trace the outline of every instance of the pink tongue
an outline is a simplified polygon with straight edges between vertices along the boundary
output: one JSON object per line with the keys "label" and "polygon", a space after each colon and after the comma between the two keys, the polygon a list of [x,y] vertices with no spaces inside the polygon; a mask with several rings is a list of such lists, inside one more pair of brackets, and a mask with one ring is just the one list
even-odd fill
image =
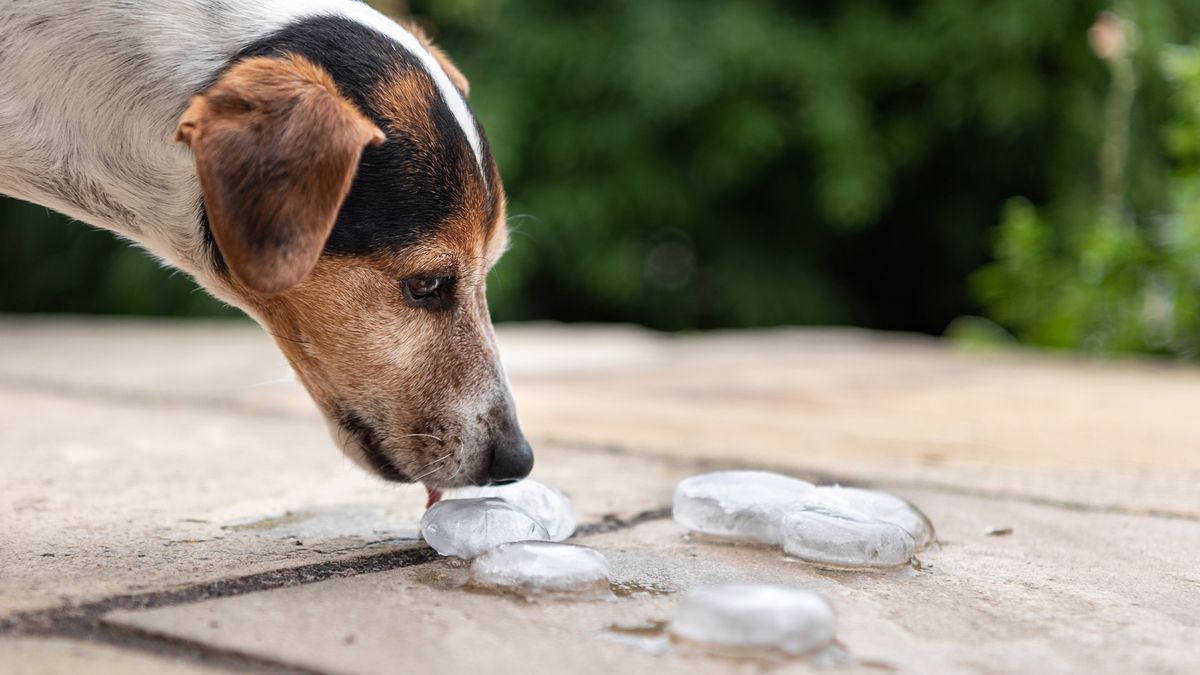
{"label": "pink tongue", "polygon": [[426,486],[428,495],[428,499],[426,507],[428,508],[432,506],[442,499],[442,493],[439,489]]}

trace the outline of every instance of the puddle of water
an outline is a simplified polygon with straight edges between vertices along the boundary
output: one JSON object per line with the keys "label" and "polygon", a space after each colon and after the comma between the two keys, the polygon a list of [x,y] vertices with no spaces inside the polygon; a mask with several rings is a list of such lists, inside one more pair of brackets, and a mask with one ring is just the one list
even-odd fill
{"label": "puddle of water", "polygon": [[523,592],[519,590],[480,584],[470,578],[470,562],[454,558],[446,558],[433,565],[425,565],[413,570],[413,581],[439,591],[457,591],[503,598],[529,603],[544,602],[583,602],[632,600],[663,596],[675,593],[675,589],[657,582],[646,582],[634,580],[621,580],[610,582],[609,592],[591,593],[577,593]]}
{"label": "puddle of water", "polygon": [[671,649],[671,639],[667,631],[668,621],[657,620],[642,624],[628,626],[615,624],[609,626],[603,636],[607,639],[658,656],[667,654]]}
{"label": "puddle of water", "polygon": [[305,512],[297,512],[287,511],[283,515],[263,518],[247,522],[242,522],[226,525],[221,528],[236,531],[263,532],[302,522],[311,518],[313,514]]}
{"label": "puddle of water", "polygon": [[469,581],[465,566],[456,564],[448,560],[446,565],[425,565],[414,568],[412,572],[415,581],[436,590],[447,591],[463,590]]}
{"label": "puddle of water", "polygon": [[633,637],[648,638],[662,637],[666,635],[668,622],[664,620],[655,620],[647,623],[629,626],[617,624],[614,624],[608,627],[609,631],[615,634]]}
{"label": "puddle of water", "polygon": [[873,567],[847,567],[832,565],[824,563],[816,564],[789,556],[783,556],[786,562],[804,566],[811,569],[824,576],[837,578],[846,575],[860,576],[864,575],[879,577],[908,578],[915,577],[922,573],[932,572],[934,566],[923,562],[918,558],[914,557],[906,564],[896,567],[881,568]]}
{"label": "puddle of water", "polygon": [[610,586],[612,594],[616,599],[642,598],[672,594],[676,590],[654,582],[640,582],[632,580],[613,581]]}

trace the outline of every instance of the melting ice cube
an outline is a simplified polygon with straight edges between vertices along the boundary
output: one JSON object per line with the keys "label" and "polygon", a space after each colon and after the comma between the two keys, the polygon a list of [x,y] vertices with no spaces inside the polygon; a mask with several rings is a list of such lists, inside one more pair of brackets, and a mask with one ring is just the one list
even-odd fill
{"label": "melting ice cube", "polygon": [[568,538],[574,533],[576,525],[575,513],[569,499],[559,491],[535,480],[527,479],[514,484],[503,486],[459,488],[453,491],[453,498],[496,497],[522,509],[531,515],[547,529],[551,541],[562,541]]}
{"label": "melting ice cube", "polygon": [[607,595],[609,591],[609,567],[607,559],[597,551],[581,546],[540,541],[521,541],[502,545],[475,559],[471,567],[472,579],[478,583],[517,591],[527,595],[568,593],[572,594]]}
{"label": "melting ice cube", "polygon": [[699,588],[690,591],[671,617],[669,629],[674,636],[693,642],[728,650],[777,650],[792,655],[807,654],[831,644],[835,636],[836,616],[830,603],[821,595],[801,589],[767,585],[725,585]]}
{"label": "melting ice cube", "polygon": [[867,519],[858,519],[847,513],[815,508],[802,508],[785,515],[782,521],[782,529],[784,533],[783,549],[785,553],[809,562],[842,567],[892,567],[906,564],[915,557],[916,547],[913,537],[901,527],[891,523]]}
{"label": "melting ice cube", "polygon": [[904,500],[878,491],[832,486],[815,487],[805,482],[768,472],[720,472],[693,477],[681,482],[675,492],[673,513],[676,521],[694,531],[728,539],[782,546],[787,553],[811,562],[848,567],[890,567],[907,563],[934,538],[932,525],[920,511]]}
{"label": "melting ice cube", "polygon": [[472,559],[504,543],[531,540],[548,540],[549,535],[545,528],[527,512],[498,498],[477,498],[443,500],[435,504],[426,511],[421,522],[421,533],[426,542],[440,554],[467,559]]}
{"label": "melting ice cube", "polygon": [[686,479],[677,485],[673,501],[673,516],[676,521],[693,531],[733,540],[778,545],[782,543],[781,521],[786,507],[816,489],[811,483],[774,473],[758,471],[729,471],[700,475]]}
{"label": "melting ice cube", "polygon": [[898,497],[881,491],[835,486],[817,487],[815,492],[821,503],[830,507],[862,514],[869,518],[896,525],[906,531],[913,539],[918,551],[932,542],[934,530],[928,518],[910,503]]}

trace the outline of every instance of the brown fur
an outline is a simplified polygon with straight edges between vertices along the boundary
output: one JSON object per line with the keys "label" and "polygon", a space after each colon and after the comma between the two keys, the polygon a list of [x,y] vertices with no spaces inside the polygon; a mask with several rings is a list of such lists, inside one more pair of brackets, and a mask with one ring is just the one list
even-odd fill
{"label": "brown fur", "polygon": [[244,285],[264,295],[275,295],[298,284],[311,270],[323,248],[354,177],[364,147],[386,140],[382,132],[340,95],[332,80],[322,69],[299,56],[276,58],[251,58],[240,63],[223,76],[208,92],[194,99],[178,126],[178,139],[188,143],[194,152],[212,233],[231,272]]}
{"label": "brown fur", "polygon": [[[381,253],[368,258],[327,256],[320,259],[309,277],[287,293],[260,301],[259,312],[305,386],[326,415],[334,418],[339,410],[352,409],[377,431],[393,463],[408,477],[442,485],[476,479],[479,454],[455,451],[478,448],[496,428],[496,411],[509,408],[485,297],[485,276],[498,255],[504,230],[490,239],[445,237],[399,252]],[[399,287],[404,278],[451,275],[456,278],[457,309],[450,312],[432,312],[408,306]],[[353,459],[365,465],[361,450],[345,439],[343,448]]]}
{"label": "brown fur", "polygon": [[[429,113],[438,96],[433,84],[428,78],[407,73],[390,80],[375,93],[380,110],[389,121],[390,130],[410,143],[416,162],[430,165],[436,162],[439,141],[437,132]],[[459,217],[443,225],[442,235],[457,240],[460,247],[477,249],[481,239],[489,237],[492,230],[504,216],[504,192],[495,164],[489,156],[485,168],[487,179],[486,184],[478,172],[472,171],[469,175],[460,177],[465,197],[459,205]]]}
{"label": "brown fur", "polygon": [[[381,250],[366,256],[327,255],[303,259],[311,268],[287,267],[298,276],[278,275],[278,265],[266,264],[267,273],[287,283],[266,284],[253,268],[261,263],[261,253],[248,243],[256,227],[275,228],[279,223],[253,224],[263,209],[318,208],[323,235],[312,225],[296,239],[306,247],[323,242],[351,181],[364,144],[377,140],[379,131],[341,97],[321,69],[301,59],[252,59],[231,70],[214,89],[196,100],[180,126],[180,134],[196,148],[202,179],[206,167],[219,178],[239,167],[265,165],[283,178],[277,201],[269,184],[266,204],[240,203],[235,189],[212,198],[212,183],[204,186],[218,243],[235,273],[230,288],[274,336],[299,377],[330,422],[345,454],[368,469],[378,470],[365,442],[338,420],[349,411],[360,426],[368,428],[395,475],[437,486],[462,485],[486,479],[490,445],[517,423],[501,368],[485,296],[486,275],[507,246],[504,195],[494,160],[485,158],[486,183],[477,171],[462,177],[453,216],[431,235],[406,248]],[[409,71],[382,85],[374,97],[389,132],[411,148],[414,167],[433,166],[444,153],[431,113],[438,96],[428,76]],[[409,305],[401,289],[404,279],[454,277],[454,302],[451,310],[436,312]],[[315,174],[306,175],[315,157],[330,157]],[[235,231],[248,218],[252,221],[250,234]],[[226,247],[240,247],[244,257],[230,256]],[[310,135],[313,128],[333,128],[323,136]],[[265,154],[261,160],[244,156],[252,151]],[[258,148],[238,148],[239,141]]]}
{"label": "brown fur", "polygon": [[425,29],[412,21],[401,21],[401,25],[414,35],[431,54],[446,73],[455,87],[459,89],[465,97],[470,95],[470,83],[464,75],[441,49],[435,45]]}

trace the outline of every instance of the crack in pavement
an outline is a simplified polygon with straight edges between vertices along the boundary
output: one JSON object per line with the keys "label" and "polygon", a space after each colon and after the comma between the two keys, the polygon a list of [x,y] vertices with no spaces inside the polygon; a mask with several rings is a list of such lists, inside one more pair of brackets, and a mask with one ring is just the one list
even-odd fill
{"label": "crack in pavement", "polygon": [[327,580],[385,571],[425,564],[440,557],[431,549],[424,548],[390,552],[336,561],[330,561],[207,582],[173,590],[115,596],[84,604],[23,613],[0,619],[0,636],[58,638],[95,642],[143,653],[180,659],[240,672],[310,675],[319,671],[198,643],[110,624],[104,621],[104,616],[115,610],[145,610],[186,604],[314,583]]}
{"label": "crack in pavement", "polygon": [[[317,563],[207,582],[171,590],[118,595],[83,604],[24,612],[0,618],[0,637],[57,638],[97,643],[139,653],[188,661],[200,665],[233,671],[269,675],[325,675],[323,671],[198,642],[106,622],[105,616],[116,610],[145,611],[316,583],[324,581],[423,565],[443,558],[432,549],[418,548]],[[670,517],[670,507],[663,507],[639,513],[627,519],[610,516],[598,523],[584,524],[577,528],[575,539],[628,529],[644,523]]]}

